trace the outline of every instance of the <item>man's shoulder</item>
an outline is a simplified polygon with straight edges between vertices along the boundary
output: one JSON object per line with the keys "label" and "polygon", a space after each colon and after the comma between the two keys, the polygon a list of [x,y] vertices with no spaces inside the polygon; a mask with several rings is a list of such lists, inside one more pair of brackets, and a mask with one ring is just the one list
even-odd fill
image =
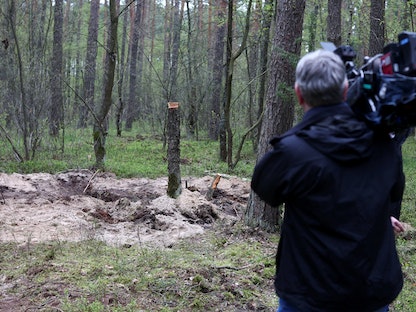
{"label": "man's shoulder", "polygon": [[295,133],[290,134],[286,135],[276,138],[272,145],[274,150],[277,152],[285,153],[288,158],[297,157],[304,158],[314,153],[313,149],[305,140],[300,137]]}

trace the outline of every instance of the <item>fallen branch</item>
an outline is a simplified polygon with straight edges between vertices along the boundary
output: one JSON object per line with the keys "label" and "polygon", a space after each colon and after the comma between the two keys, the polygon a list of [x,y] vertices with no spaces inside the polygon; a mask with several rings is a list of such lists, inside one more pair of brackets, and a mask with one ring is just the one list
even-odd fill
{"label": "fallen branch", "polygon": [[95,172],[90,179],[87,184],[83,191],[84,194],[88,189],[89,188],[92,181],[100,170],[99,169],[95,171]]}
{"label": "fallen branch", "polygon": [[252,264],[249,264],[241,267],[225,266],[220,266],[212,267],[219,270],[222,269],[226,269],[233,270],[237,271],[246,269],[255,265]]}
{"label": "fallen branch", "polygon": [[6,130],[0,124],[0,128],[3,133],[4,136],[11,146],[12,149],[15,157],[18,162],[23,162],[23,157],[22,157],[13,143],[12,139],[11,138],[8,134]]}

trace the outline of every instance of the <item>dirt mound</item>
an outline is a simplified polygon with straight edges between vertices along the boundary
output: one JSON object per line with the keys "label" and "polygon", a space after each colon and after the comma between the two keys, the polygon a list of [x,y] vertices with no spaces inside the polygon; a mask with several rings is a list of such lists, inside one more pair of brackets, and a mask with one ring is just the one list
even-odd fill
{"label": "dirt mound", "polygon": [[200,234],[216,221],[232,223],[241,218],[249,195],[249,182],[233,177],[222,177],[211,200],[207,200],[205,196],[214,177],[209,176],[198,178],[189,177],[182,178],[183,190],[178,199],[172,199],[166,195],[167,179],[120,179],[109,173],[95,173],[88,170],[75,170],[52,175],[44,173],[30,174],[0,174],[0,209],[2,216],[0,223],[0,240],[22,243],[46,241],[50,240],[75,241],[94,239],[102,240],[112,245],[124,245],[147,244],[167,247],[175,243],[177,239]]}

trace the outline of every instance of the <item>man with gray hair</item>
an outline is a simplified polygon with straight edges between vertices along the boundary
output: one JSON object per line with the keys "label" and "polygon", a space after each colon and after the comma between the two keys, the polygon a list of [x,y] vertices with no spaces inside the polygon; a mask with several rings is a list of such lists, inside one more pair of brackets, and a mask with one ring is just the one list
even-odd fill
{"label": "man with gray hair", "polygon": [[388,306],[400,293],[403,283],[401,267],[396,250],[394,233],[390,218],[391,209],[401,202],[404,186],[404,179],[399,148],[388,134],[375,132],[356,116],[345,101],[348,85],[344,64],[338,55],[328,51],[318,50],[304,56],[297,65],[296,72],[295,94],[305,113],[303,121],[281,136],[273,138],[270,142],[273,147],[256,165],[251,184],[253,190],[268,204],[276,207],[284,203],[285,209],[276,261],[275,289],[279,299],[279,312],[370,312],[388,311]]}

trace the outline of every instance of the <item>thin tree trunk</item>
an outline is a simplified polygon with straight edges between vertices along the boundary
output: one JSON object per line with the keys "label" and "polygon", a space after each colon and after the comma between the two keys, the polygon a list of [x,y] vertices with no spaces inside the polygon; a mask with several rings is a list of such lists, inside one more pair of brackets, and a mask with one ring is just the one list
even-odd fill
{"label": "thin tree trunk", "polygon": [[[145,43],[145,39],[146,31],[139,31],[138,42],[137,67],[137,86],[136,90],[137,94],[136,113],[137,118],[144,119],[143,113],[145,108],[144,97],[144,92],[146,88],[143,84],[143,71]],[[146,13],[146,9],[148,0],[139,1],[140,5],[139,9],[140,19],[139,29],[143,30],[147,28],[145,25]]]}
{"label": "thin tree trunk", "polygon": [[124,109],[123,92],[124,73],[125,59],[125,50],[127,35],[127,31],[128,15],[125,11],[123,21],[121,52],[119,61],[118,80],[117,87],[118,85],[118,105],[116,113],[116,126],[117,136],[120,137],[122,133],[122,118]]}
{"label": "thin tree trunk", "polygon": [[[189,88],[187,95],[189,110],[186,123],[187,123],[187,131],[189,136],[193,138],[196,132],[197,110],[197,99],[196,84],[194,80],[193,65],[195,60],[194,55],[194,49],[195,45],[192,45],[193,40],[192,33],[191,12],[189,4],[190,0],[186,0],[187,10],[188,23],[187,42],[187,51],[188,61],[186,65],[187,71],[187,76]],[[197,11],[200,13],[200,10]]]}
{"label": "thin tree trunk", "polygon": [[[76,27],[77,31],[75,36],[77,49],[76,48],[75,71],[75,77],[74,81],[76,94],[82,94],[82,84],[81,61],[80,45],[81,37],[81,28],[83,24],[83,19],[79,17],[77,20]],[[77,113],[77,109],[79,112],[79,106],[83,105],[77,96],[74,96],[73,105],[72,104],[73,110],[73,114],[75,118],[74,119],[80,118],[79,115],[76,118]],[[77,14],[81,14],[83,6],[84,0],[80,0],[78,5],[79,5],[78,9]]]}
{"label": "thin tree trunk", "polygon": [[182,19],[182,10],[180,6],[180,0],[174,0],[172,32],[173,32],[172,43],[172,53],[170,71],[170,97],[167,99],[170,101],[177,101],[178,92],[177,87],[178,69],[179,61],[180,39]]}
{"label": "thin tree trunk", "polygon": [[[259,68],[260,70],[258,74],[260,77],[259,87],[258,108],[257,117],[258,119],[262,118],[264,109],[265,95],[267,76],[267,70],[269,50],[270,34],[271,27],[274,14],[274,0],[266,0],[264,6],[264,16],[262,22],[262,29],[260,53],[260,63]],[[256,144],[258,144],[261,130],[261,123],[259,123],[256,138]]]}
{"label": "thin tree trunk", "polygon": [[255,6],[252,15],[252,23],[249,40],[248,47],[245,51],[245,56],[247,67],[248,89],[248,104],[247,115],[248,117],[246,121],[247,127],[251,128],[254,122],[255,114],[253,114],[257,93],[258,83],[252,83],[258,81],[256,78],[258,70],[259,62],[259,54],[260,50],[259,47],[261,40],[261,27],[262,5],[261,1],[255,0]]}
{"label": "thin tree trunk", "polygon": [[317,26],[318,22],[316,17],[318,16],[319,12],[319,6],[321,1],[319,0],[314,0],[309,4],[310,8],[309,11],[304,13],[308,15],[309,16],[305,16],[305,25],[308,30],[308,35],[306,44],[307,48],[307,51],[314,51],[316,46]]}
{"label": "thin tree trunk", "polygon": [[86,103],[88,103],[88,106],[82,105],[80,108],[80,112],[78,126],[80,128],[85,128],[87,124],[88,114],[88,107],[94,109],[95,105],[94,103],[95,95],[96,64],[97,51],[98,47],[97,45],[98,31],[98,22],[99,16],[100,0],[92,0],[91,3],[89,24],[88,33],[87,50],[85,64],[84,75],[83,98]]}
{"label": "thin tree trunk", "polygon": [[125,125],[126,130],[132,130],[133,121],[137,118],[137,95],[137,74],[138,76],[137,67],[138,43],[139,39],[140,23],[141,21],[140,4],[141,1],[137,1],[136,6],[134,12],[134,23],[132,29],[130,48],[129,79],[129,96],[127,106],[126,122]]}
{"label": "thin tree trunk", "polygon": [[220,105],[221,101],[222,87],[224,64],[223,59],[224,61],[225,27],[225,15],[227,6],[227,2],[223,0],[217,0],[216,15],[216,29],[214,41],[215,41],[213,61],[212,62],[212,88],[209,121],[210,119],[209,128],[209,136],[211,140],[218,140],[219,133],[220,113]]}
{"label": "thin tree trunk", "polygon": [[53,52],[51,61],[52,69],[50,80],[52,98],[51,99],[49,122],[49,129],[50,135],[54,137],[58,136],[61,127],[63,123],[63,94],[62,83],[63,61],[63,0],[55,0],[54,17],[53,48]]}
{"label": "thin tree trunk", "polygon": [[117,0],[110,0],[110,18],[109,33],[107,39],[105,65],[105,70],[103,82],[104,82],[103,89],[103,100],[101,105],[98,110],[97,119],[94,123],[93,131],[94,149],[96,161],[95,166],[98,169],[104,169],[105,162],[106,148],[107,126],[106,119],[112,103],[112,95],[116,65],[117,43],[118,13],[117,15]]}
{"label": "thin tree trunk", "polygon": [[245,22],[245,26],[242,41],[237,50],[233,55],[233,6],[234,4],[232,0],[229,0],[227,30],[228,28],[227,41],[227,49],[226,74],[226,84],[224,102],[224,116],[226,139],[226,158],[228,166],[229,170],[234,168],[233,159],[233,135],[231,127],[231,112],[232,90],[234,67],[235,62],[246,48],[250,22],[252,0],[248,2]]}
{"label": "thin tree trunk", "polygon": [[23,134],[24,156],[24,160],[30,160],[30,155],[29,134],[28,125],[29,121],[28,118],[26,94],[25,85],[25,79],[23,63],[22,54],[20,47],[19,41],[17,36],[17,32],[15,22],[15,16],[16,14],[14,1],[11,1],[9,11],[9,22],[11,29],[15,45],[17,57],[18,66],[19,74],[19,82],[21,97],[20,111],[23,117],[22,123],[19,125],[22,129]]}

